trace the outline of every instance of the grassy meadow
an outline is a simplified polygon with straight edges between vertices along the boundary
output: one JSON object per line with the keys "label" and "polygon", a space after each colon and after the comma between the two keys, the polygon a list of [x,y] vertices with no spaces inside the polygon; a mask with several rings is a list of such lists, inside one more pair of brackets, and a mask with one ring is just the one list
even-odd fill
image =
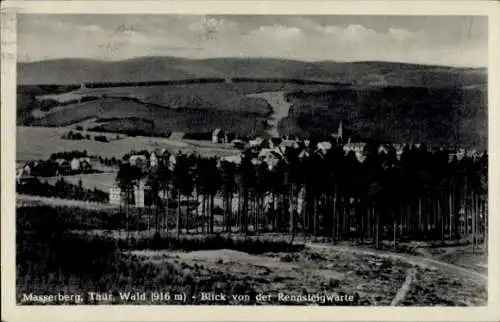
{"label": "grassy meadow", "polygon": [[[16,141],[16,158],[18,162],[33,160],[48,159],[52,153],[77,150],[81,151],[86,150],[89,155],[121,159],[124,154],[132,150],[139,151],[146,149],[151,150],[158,148],[165,148],[174,153],[181,151],[188,153],[195,151],[201,155],[209,156],[218,155],[225,156],[239,154],[238,150],[234,149],[229,145],[214,144],[210,142],[204,142],[200,141],[194,142],[172,139],[148,137],[124,137],[118,140],[112,140],[109,142],[100,142],[93,140],[70,140],[62,139],[61,136],[69,131],[69,128],[17,126]],[[111,139],[115,138],[117,134],[105,133],[99,133],[88,131],[84,131],[84,133],[103,135],[107,135]]]}
{"label": "grassy meadow", "polygon": [[[399,305],[441,305],[450,306],[481,305],[486,302],[486,287],[463,277],[429,267],[416,266],[397,259],[309,246],[261,236],[194,236],[185,235],[181,238],[163,233],[159,235],[147,234],[142,237],[124,238],[123,214],[116,210],[89,210],[61,207],[35,206],[17,207],[17,247],[16,251],[17,281],[17,301],[22,304],[35,304],[28,301],[22,301],[22,294],[33,292],[38,294],[61,293],[82,295],[82,304],[213,304],[264,305],[268,304],[291,305],[317,304],[322,305],[388,305],[392,303],[410,270],[415,270],[415,277],[406,295]],[[131,301],[120,298],[119,292],[138,292],[185,293],[187,301],[155,301],[147,296],[144,300]],[[324,303],[302,302],[279,298],[280,294],[289,295],[352,295],[352,302],[332,301]],[[200,299],[200,292],[220,292],[228,295],[224,302],[207,302]],[[98,302],[88,297],[88,292],[104,292],[113,294],[112,300]],[[130,225],[145,230],[138,216],[131,213]],[[115,234],[97,234],[92,231],[98,228],[111,232],[122,231],[118,239]],[[256,296],[260,292],[273,296],[265,301],[257,301]],[[249,297],[232,298],[233,293]]]}

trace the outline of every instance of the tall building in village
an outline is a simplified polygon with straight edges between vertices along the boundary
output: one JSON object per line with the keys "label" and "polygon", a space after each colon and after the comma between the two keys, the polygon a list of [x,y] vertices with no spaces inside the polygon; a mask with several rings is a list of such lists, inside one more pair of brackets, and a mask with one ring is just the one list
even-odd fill
{"label": "tall building in village", "polygon": [[342,144],[343,142],[343,128],[342,119],[339,124],[339,126],[337,130],[337,133],[332,133],[331,136],[338,141],[337,142],[337,143]]}

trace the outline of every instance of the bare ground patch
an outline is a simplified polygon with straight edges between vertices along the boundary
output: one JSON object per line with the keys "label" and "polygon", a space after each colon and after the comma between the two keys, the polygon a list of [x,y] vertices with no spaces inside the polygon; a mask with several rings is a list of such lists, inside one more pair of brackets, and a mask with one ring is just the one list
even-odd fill
{"label": "bare ground patch", "polygon": [[137,251],[132,253],[146,261],[159,265],[173,262],[180,265],[198,279],[202,279],[206,276],[227,276],[231,283],[243,283],[250,292],[258,293],[273,294],[276,299],[279,293],[290,294],[340,294],[353,295],[357,305],[389,305],[404,280],[407,264],[401,263],[394,264],[391,260],[343,253],[330,253],[307,250],[295,253],[278,253],[258,255],[253,255],[233,250],[223,249],[219,250],[186,252],[152,251]]}

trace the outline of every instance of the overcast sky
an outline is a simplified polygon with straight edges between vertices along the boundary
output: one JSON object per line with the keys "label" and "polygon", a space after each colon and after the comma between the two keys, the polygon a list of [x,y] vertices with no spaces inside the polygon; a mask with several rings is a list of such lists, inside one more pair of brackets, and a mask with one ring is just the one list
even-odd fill
{"label": "overcast sky", "polygon": [[439,16],[240,16],[158,15],[20,15],[18,21],[18,57],[20,61],[31,61],[61,58],[92,58],[110,60],[118,60],[141,56],[174,56],[190,58],[235,57],[275,57],[310,61],[327,60],[343,61],[378,60],[461,66],[487,66],[488,55],[487,38],[487,17]]}

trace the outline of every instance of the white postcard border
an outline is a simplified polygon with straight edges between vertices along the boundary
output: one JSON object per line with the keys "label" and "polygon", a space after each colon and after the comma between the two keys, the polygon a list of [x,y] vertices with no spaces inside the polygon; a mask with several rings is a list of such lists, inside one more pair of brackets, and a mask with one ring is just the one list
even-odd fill
{"label": "white postcard border", "polygon": [[[500,303],[499,262],[498,253],[500,242],[498,232],[500,223],[496,215],[500,208],[499,189],[500,177],[499,134],[495,127],[500,124],[499,97],[500,45],[500,3],[494,1],[197,1],[8,1],[2,2],[1,119],[1,182],[2,284],[2,319],[6,321],[57,321],[61,320],[84,321],[286,321],[366,321],[371,320],[404,321],[489,321],[500,320]],[[489,17],[488,113],[489,167],[489,250],[488,263],[489,283],[488,288],[489,302],[487,307],[448,308],[354,307],[221,306],[68,306],[15,306],[15,179],[16,125],[15,121],[16,87],[16,13],[62,13],[179,14],[302,14],[371,15],[485,15]]]}

